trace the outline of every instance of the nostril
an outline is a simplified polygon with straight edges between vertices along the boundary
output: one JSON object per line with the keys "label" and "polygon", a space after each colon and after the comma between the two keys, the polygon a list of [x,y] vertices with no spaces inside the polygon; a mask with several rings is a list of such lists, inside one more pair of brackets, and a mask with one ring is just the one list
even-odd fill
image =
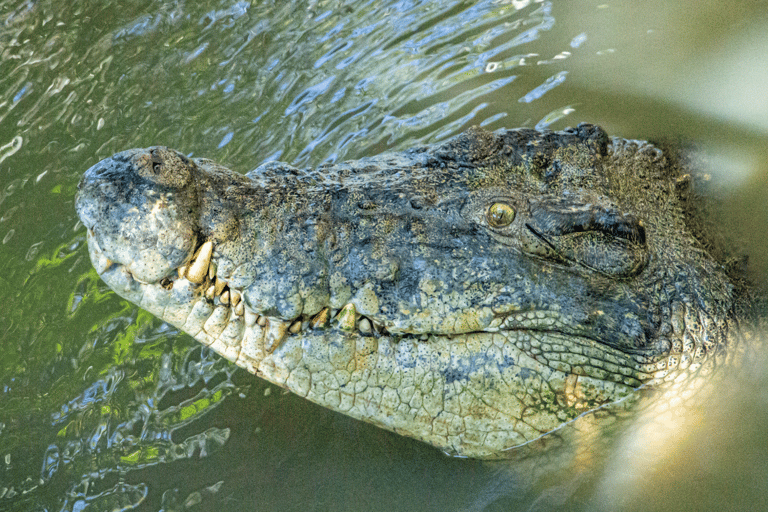
{"label": "nostril", "polygon": [[157,154],[156,150],[152,150],[150,154],[151,155],[152,173],[159,174],[162,170],[163,161],[161,156]]}

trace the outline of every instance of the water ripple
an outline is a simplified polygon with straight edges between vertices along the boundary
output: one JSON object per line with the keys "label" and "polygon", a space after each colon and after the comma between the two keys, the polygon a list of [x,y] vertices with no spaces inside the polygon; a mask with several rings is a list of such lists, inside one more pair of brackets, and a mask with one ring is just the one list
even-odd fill
{"label": "water ripple", "polygon": [[[143,470],[184,459],[191,467],[230,444],[235,426],[211,424],[209,412],[242,393],[233,380],[234,367],[192,344],[175,330],[114,296],[91,269],[71,203],[82,171],[99,159],[126,148],[164,144],[244,170],[268,160],[283,159],[298,165],[337,161],[447,138],[474,123],[496,129],[503,121],[516,126],[531,118],[550,125],[569,112],[537,105],[540,97],[567,77],[556,58],[532,66],[538,56],[582,51],[576,38],[551,54],[539,47],[540,39],[554,27],[551,2],[432,0],[333,2],[178,1],[127,6],[110,1],[62,3],[54,9],[45,2],[20,2],[0,14],[0,55],[4,64],[0,80],[0,172],[5,179],[0,195],[0,216],[4,271],[0,275],[10,305],[2,319],[3,414],[25,420],[12,424],[2,415],[0,446],[15,460],[30,459],[2,492],[52,500],[47,509],[69,510],[129,507],[148,499]],[[174,492],[171,485],[156,491],[169,506],[196,504],[219,490],[218,480]],[[8,445],[7,429],[22,440]],[[538,91],[529,103],[514,101]],[[120,483],[126,474],[131,474],[131,485]]]}
{"label": "water ripple", "polygon": [[542,97],[547,92],[564,82],[569,71],[561,71],[546,79],[544,83],[527,93],[526,95],[519,99],[520,102],[529,103]]}

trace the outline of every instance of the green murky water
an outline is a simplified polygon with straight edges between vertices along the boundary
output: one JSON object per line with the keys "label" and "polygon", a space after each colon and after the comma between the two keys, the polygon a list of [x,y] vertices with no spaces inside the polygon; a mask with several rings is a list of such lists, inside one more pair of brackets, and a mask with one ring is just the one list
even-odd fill
{"label": "green murky water", "polygon": [[[766,2],[698,3],[492,0],[474,2],[400,1],[126,2],[1,0],[0,13],[0,510],[547,510],[555,507],[614,510],[602,471],[526,473],[514,467],[448,458],[428,447],[323,410],[259,380],[201,349],[195,342],[115,296],[100,281],[88,262],[84,232],[72,208],[80,173],[100,159],[127,148],[164,144],[245,172],[272,158],[303,166],[343,160],[445,139],[471,126],[560,128],[589,120],[624,138],[673,139],[695,144],[702,164],[729,203],[722,222],[746,243],[758,281],[766,277],[768,95]],[[707,421],[725,428],[700,439],[664,449],[683,454],[638,482],[621,506],[627,509],[760,508],[768,499],[765,420],[768,415],[767,377],[757,369],[725,410]],[[591,459],[608,460],[609,454],[594,453]]]}

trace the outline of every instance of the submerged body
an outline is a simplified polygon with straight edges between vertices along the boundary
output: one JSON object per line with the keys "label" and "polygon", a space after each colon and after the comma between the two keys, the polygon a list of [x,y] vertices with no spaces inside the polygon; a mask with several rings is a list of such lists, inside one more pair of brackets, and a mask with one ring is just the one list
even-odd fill
{"label": "submerged body", "polygon": [[75,206],[87,229],[91,260],[104,281],[120,295],[184,331],[245,369],[322,405],[463,456],[493,458],[553,432],[585,414],[609,416],[647,391],[692,379],[711,370],[734,342],[732,323],[739,293],[698,228],[688,200],[690,178],[671,166],[659,149],[644,142],[610,139],[600,128],[586,124],[557,133],[521,129],[489,133],[476,128],[442,145],[305,170],[278,163],[265,164],[244,177],[205,159],[191,159],[164,147],[124,151],[91,167],[81,182]]}

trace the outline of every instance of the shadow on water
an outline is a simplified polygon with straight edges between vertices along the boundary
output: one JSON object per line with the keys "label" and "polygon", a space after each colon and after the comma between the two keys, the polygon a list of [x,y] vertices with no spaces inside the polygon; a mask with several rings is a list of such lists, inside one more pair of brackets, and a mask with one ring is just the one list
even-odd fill
{"label": "shadow on water", "polygon": [[754,279],[765,284],[768,265],[764,239],[768,191],[765,110],[765,66],[754,64],[754,48],[765,48],[765,6],[758,2],[735,6],[707,0],[690,9],[659,2],[609,4],[581,1],[558,3],[525,0],[346,2],[342,1],[72,2],[0,0],[0,364],[0,510],[486,510],[617,509],[634,510],[753,509],[767,506],[768,487],[765,425],[768,405],[765,353],[758,351],[694,413],[660,427],[666,435],[633,437],[645,427],[599,434],[574,455],[569,446],[551,446],[545,455],[522,451],[513,462],[500,464],[449,458],[431,448],[319,408],[239,370],[110,292],[91,267],[72,201],[81,173],[98,160],[126,148],[163,144],[213,159],[244,172],[270,159],[311,166],[444,140],[472,126],[560,128],[589,120],[622,137],[680,142],[696,148],[699,167],[712,176],[712,192],[723,199],[718,221],[746,247]]}

